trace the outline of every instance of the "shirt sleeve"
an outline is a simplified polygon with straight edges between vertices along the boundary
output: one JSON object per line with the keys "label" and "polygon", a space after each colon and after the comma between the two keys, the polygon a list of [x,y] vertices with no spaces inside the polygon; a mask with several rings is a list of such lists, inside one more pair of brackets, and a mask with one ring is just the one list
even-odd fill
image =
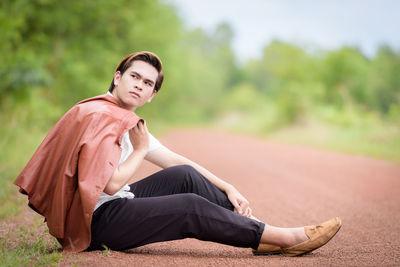
{"label": "shirt sleeve", "polygon": [[152,151],[163,146],[150,132],[149,134],[149,143],[148,152]]}

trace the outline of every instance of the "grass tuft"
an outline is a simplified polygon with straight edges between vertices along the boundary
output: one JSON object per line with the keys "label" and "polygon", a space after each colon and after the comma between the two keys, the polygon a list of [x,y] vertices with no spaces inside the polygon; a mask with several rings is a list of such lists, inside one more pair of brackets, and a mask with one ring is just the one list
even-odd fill
{"label": "grass tuft", "polygon": [[23,225],[25,226],[20,226],[16,232],[9,231],[5,236],[0,237],[0,266],[56,266],[59,260],[62,258],[61,249],[55,239],[49,238],[49,234],[47,230],[42,230],[38,233],[36,228],[31,225]]}

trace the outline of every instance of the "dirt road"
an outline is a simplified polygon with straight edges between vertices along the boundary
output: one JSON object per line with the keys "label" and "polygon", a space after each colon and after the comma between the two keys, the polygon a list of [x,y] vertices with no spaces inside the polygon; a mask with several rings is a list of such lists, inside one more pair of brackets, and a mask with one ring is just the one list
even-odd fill
{"label": "dirt road", "polygon": [[[73,254],[65,254],[60,266],[76,264],[82,266],[208,266],[220,265],[241,266],[314,266],[338,265],[343,266],[400,266],[400,165],[358,156],[352,156],[297,146],[272,143],[264,140],[246,136],[198,130],[174,131],[160,138],[161,142],[171,149],[197,161],[222,178],[235,185],[249,200],[256,216],[270,224],[288,227],[318,223],[335,216],[341,216],[343,223],[343,227],[336,237],[325,246],[303,257],[291,258],[279,256],[253,256],[250,249],[236,248],[209,242],[204,242],[191,239],[153,244],[123,252],[112,252],[106,257],[104,252],[96,252]],[[155,171],[156,167],[145,164],[138,175],[143,176]]]}

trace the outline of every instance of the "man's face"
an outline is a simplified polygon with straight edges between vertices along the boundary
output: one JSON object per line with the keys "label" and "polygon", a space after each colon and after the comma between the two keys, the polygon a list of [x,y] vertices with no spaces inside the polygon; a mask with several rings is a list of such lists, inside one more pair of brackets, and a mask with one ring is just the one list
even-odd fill
{"label": "man's face", "polygon": [[118,70],[114,75],[114,81],[115,87],[112,93],[118,100],[123,108],[134,111],[137,108],[152,100],[156,93],[154,89],[155,84],[158,77],[158,72],[155,67],[143,61],[134,61],[130,67],[122,75]]}

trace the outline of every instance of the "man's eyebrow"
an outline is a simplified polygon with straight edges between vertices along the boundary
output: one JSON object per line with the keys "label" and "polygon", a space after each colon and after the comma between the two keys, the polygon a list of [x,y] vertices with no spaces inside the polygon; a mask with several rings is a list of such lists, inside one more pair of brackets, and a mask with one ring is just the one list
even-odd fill
{"label": "man's eyebrow", "polygon": [[135,71],[131,71],[131,74],[134,74],[140,77],[142,77],[142,75],[141,75]]}
{"label": "man's eyebrow", "polygon": [[[151,80],[152,79],[145,78],[146,83],[147,82],[151,82],[149,83],[155,84],[155,81]],[[135,71],[131,71],[131,74],[134,74],[140,77],[141,77],[143,76]]]}

